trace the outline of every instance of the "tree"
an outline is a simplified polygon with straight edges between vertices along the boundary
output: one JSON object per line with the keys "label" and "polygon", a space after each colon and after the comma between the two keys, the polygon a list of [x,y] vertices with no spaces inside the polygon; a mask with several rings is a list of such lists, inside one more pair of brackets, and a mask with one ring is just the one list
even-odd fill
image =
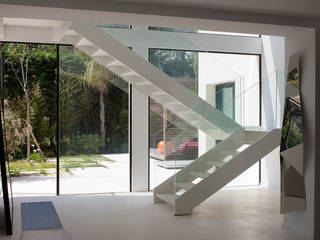
{"label": "tree", "polygon": [[36,46],[24,44],[9,44],[7,49],[9,53],[4,62],[10,65],[15,77],[19,84],[19,85],[23,91],[24,97],[26,117],[25,118],[26,131],[27,145],[27,157],[31,156],[30,155],[31,143],[31,138],[36,146],[40,153],[43,154],[39,144],[34,134],[33,129],[31,123],[31,115],[32,93],[32,82],[28,73],[29,69],[29,62],[30,58],[35,57],[39,54],[39,48]]}
{"label": "tree", "polygon": [[4,130],[6,143],[6,147],[7,153],[9,160],[12,160],[15,154],[19,151],[21,146],[25,143],[26,132],[27,132],[25,128],[23,128],[22,120],[11,110],[9,104],[8,100],[4,100],[4,108],[6,109],[4,112],[4,121],[3,121],[5,128]]}
{"label": "tree", "polygon": [[87,83],[98,91],[99,91],[100,117],[100,136],[104,143],[104,149],[105,147],[106,132],[105,121],[105,110],[104,95],[108,90],[109,85],[111,80],[115,77],[114,74],[107,69],[103,66],[93,60],[91,60],[88,64],[87,69],[85,73],[85,79]]}

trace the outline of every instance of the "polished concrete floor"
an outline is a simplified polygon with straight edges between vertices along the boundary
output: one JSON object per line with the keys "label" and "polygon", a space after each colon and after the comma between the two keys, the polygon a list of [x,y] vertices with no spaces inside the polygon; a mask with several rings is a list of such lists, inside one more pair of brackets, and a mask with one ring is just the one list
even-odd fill
{"label": "polished concrete floor", "polygon": [[15,199],[14,228],[15,234],[11,237],[0,236],[2,240],[18,240],[21,231],[20,212],[20,202],[52,200],[65,229],[73,240],[101,240],[105,239],[112,240],[181,240],[229,240],[233,239],[242,240],[301,240],[306,238],[281,228],[282,217],[279,213],[279,192],[263,188],[234,188],[219,192],[195,209],[193,215],[174,217],[170,207],[162,204],[152,204],[152,193],[139,193],[96,195],[80,195],[53,197],[23,197]]}

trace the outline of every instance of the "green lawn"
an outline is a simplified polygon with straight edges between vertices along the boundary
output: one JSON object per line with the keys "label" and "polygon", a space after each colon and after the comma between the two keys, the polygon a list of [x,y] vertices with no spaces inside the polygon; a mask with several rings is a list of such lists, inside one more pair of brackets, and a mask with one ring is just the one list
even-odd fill
{"label": "green lawn", "polygon": [[[16,160],[10,161],[10,172],[12,176],[33,175],[45,175],[54,174],[56,171],[56,158],[47,158],[46,161],[38,162],[31,160]],[[90,155],[86,154],[79,154],[81,155],[67,156],[60,156],[60,170],[70,173],[70,169],[77,168],[81,168],[83,169],[89,167],[102,167],[106,168],[108,167],[99,163],[100,162],[113,162],[115,161],[101,155],[95,154]]]}

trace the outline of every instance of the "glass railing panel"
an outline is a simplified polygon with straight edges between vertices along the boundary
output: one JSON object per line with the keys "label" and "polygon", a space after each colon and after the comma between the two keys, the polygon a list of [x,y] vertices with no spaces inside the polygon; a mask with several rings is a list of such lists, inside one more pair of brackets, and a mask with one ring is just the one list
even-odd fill
{"label": "glass railing panel", "polygon": [[151,190],[158,185],[173,175],[178,171],[188,165],[192,161],[198,157],[198,129],[191,125],[187,122],[174,114],[163,106],[152,99],[150,99],[149,112],[149,136],[150,186]]}

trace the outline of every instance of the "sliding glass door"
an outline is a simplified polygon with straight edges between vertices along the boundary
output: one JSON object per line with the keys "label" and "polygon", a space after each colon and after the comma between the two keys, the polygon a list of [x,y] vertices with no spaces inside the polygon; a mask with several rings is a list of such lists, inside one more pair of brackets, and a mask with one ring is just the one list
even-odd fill
{"label": "sliding glass door", "polygon": [[127,192],[130,190],[129,185],[129,180],[130,162],[128,150],[128,84],[99,64],[78,50],[71,46],[60,46],[59,57],[60,99],[60,156],[59,160],[60,164],[60,194],[80,194],[95,193],[118,192]]}
{"label": "sliding glass door", "polygon": [[4,56],[3,47],[4,46],[0,45],[0,70],[1,96],[0,129],[0,177],[1,181],[0,186],[0,237],[5,231],[8,235],[12,235],[12,224],[13,208],[12,199],[11,182],[9,170],[9,164],[6,160],[5,147],[4,117],[3,112],[3,93],[4,67]]}
{"label": "sliding glass door", "polygon": [[10,172],[13,183],[13,191],[16,196],[101,193],[130,191],[130,166],[128,128],[129,124],[129,104],[128,83],[112,73],[72,46],[67,46],[13,43],[2,43],[4,51],[3,58],[4,73],[2,84],[2,96],[3,116],[5,131],[4,139],[6,143],[5,147],[7,159],[10,163]]}
{"label": "sliding glass door", "polygon": [[16,43],[4,43],[4,66],[3,97],[2,102],[3,106],[6,148],[6,155],[10,164],[10,171],[13,183],[13,191],[15,195],[54,195],[56,191],[56,142],[57,102],[57,89],[56,66],[57,58],[55,45],[24,44]]}

